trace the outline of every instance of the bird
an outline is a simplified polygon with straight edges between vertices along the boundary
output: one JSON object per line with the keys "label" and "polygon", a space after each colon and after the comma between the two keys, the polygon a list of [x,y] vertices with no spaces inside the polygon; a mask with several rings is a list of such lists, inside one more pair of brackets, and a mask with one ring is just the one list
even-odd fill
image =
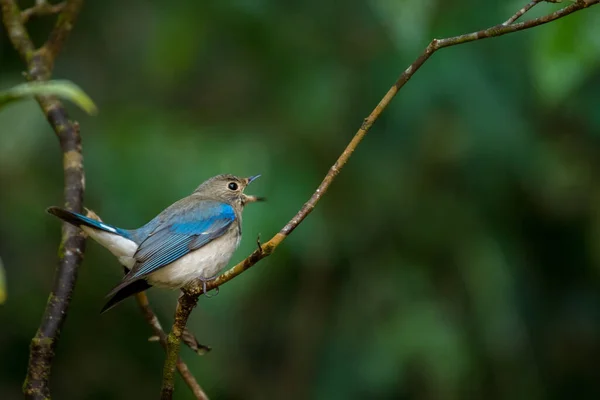
{"label": "bird", "polygon": [[47,212],[81,229],[91,238],[110,251],[125,268],[126,273],[121,282],[112,289],[107,295],[108,300],[102,309],[101,313],[108,311],[126,298],[148,289],[153,286],[171,289],[179,289],[195,282],[201,282],[205,293],[207,282],[217,277],[220,271],[226,266],[241,240],[242,211],[248,203],[263,201],[264,198],[245,194],[244,189],[260,175],[243,178],[229,174],[223,174],[211,178],[199,185],[193,193],[169,206],[149,222],[138,229],[123,229],[83,215],[58,207],[48,207]]}

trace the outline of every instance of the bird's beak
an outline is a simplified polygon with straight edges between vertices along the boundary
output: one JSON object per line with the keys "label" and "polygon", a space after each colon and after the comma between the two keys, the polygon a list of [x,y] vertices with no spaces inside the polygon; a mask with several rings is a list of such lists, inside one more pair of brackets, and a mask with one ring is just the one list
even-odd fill
{"label": "bird's beak", "polygon": [[257,202],[262,201],[266,201],[266,199],[265,197],[261,197],[250,195],[245,195],[244,193],[244,203]]}
{"label": "bird's beak", "polygon": [[249,184],[261,176],[260,174],[252,176],[251,176],[247,178],[247,184]]}
{"label": "bird's beak", "polygon": [[[244,194],[244,203],[256,202],[261,201],[265,201],[265,198],[251,195],[248,195]],[[261,176],[260,174],[258,175],[251,176],[245,179],[247,180],[247,185],[248,185],[255,180]]]}

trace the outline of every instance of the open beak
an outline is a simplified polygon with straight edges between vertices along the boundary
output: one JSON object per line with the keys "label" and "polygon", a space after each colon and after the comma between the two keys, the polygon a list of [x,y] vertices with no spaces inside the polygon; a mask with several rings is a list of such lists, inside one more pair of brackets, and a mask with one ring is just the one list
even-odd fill
{"label": "open beak", "polygon": [[[248,195],[244,194],[244,203],[248,203],[262,201],[267,200],[263,197],[254,196],[252,195]],[[255,180],[261,176],[260,174],[258,175],[251,176],[245,179],[247,179],[247,185],[248,185]]]}
{"label": "open beak", "polygon": [[261,197],[250,195],[244,195],[244,203],[249,203],[253,202],[266,201],[266,199],[265,197]]}
{"label": "open beak", "polygon": [[260,174],[252,176],[251,176],[247,178],[247,184],[249,184],[261,176]]}

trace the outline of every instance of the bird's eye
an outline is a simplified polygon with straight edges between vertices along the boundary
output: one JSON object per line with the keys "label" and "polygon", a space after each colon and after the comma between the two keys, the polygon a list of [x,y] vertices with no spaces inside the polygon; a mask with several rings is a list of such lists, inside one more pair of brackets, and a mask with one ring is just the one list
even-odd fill
{"label": "bird's eye", "polygon": [[228,188],[233,191],[237,190],[238,188],[238,184],[234,182],[230,182],[228,185]]}

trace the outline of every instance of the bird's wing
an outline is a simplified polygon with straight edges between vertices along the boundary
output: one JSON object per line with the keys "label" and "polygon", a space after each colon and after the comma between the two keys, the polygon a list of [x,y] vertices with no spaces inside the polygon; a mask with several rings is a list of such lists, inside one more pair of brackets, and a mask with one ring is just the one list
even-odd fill
{"label": "bird's wing", "polygon": [[203,201],[193,208],[179,215],[175,215],[160,225],[142,241],[134,257],[137,262],[125,279],[128,281],[135,280],[145,277],[149,274],[173,262],[194,250],[198,249],[213,240],[224,234],[235,220],[236,216],[233,207],[227,204],[213,201]]}

